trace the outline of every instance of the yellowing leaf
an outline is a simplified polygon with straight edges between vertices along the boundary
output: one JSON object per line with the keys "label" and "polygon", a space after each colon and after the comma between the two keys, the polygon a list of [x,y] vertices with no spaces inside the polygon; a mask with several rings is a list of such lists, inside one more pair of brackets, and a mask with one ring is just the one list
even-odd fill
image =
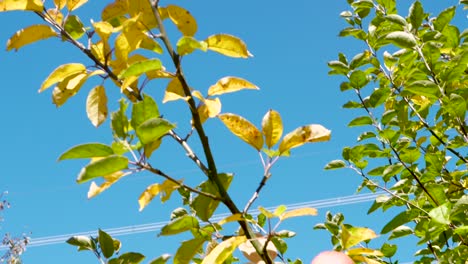
{"label": "yellowing leaf", "polygon": [[182,56],[192,53],[195,49],[199,49],[203,51],[207,51],[207,46],[206,42],[203,41],[199,41],[194,38],[190,36],[182,36],[178,41],[176,45],[177,49],[177,53]]}
{"label": "yellowing leaf", "polygon": [[262,131],[265,137],[265,142],[268,148],[270,148],[278,142],[282,135],[283,131],[283,127],[282,120],[280,115],[277,111],[273,110],[270,109],[263,118],[262,123]]}
{"label": "yellowing leaf", "polygon": [[208,45],[208,49],[222,54],[230,57],[241,58],[245,58],[252,57],[252,54],[248,51],[245,43],[240,39],[234,36],[226,34],[217,34],[208,37],[205,41]]}
{"label": "yellowing leaf", "polygon": [[237,221],[242,220],[245,218],[241,215],[243,214],[238,213],[238,214],[231,215],[227,217],[224,218],[218,222],[219,225],[223,225],[227,223]]}
{"label": "yellowing leaf", "polygon": [[128,11],[131,17],[133,18],[139,16],[141,17],[138,19],[139,23],[143,24],[145,29],[151,29],[157,26],[157,22],[153,13],[152,7],[151,5],[151,1],[145,0],[130,0],[129,3],[128,7]]}
{"label": "yellowing leaf", "polygon": [[112,19],[117,17],[124,16],[128,11],[128,0],[117,0],[105,6],[101,13],[101,19],[104,21],[108,21]]}
{"label": "yellowing leaf", "polygon": [[373,249],[368,248],[364,248],[358,247],[360,248],[353,248],[348,250],[347,253],[348,256],[359,255],[377,256],[379,257],[383,256],[383,253],[381,251]]}
{"label": "yellowing leaf", "polygon": [[293,148],[300,146],[306,143],[328,141],[331,136],[331,131],[320,125],[313,124],[311,125],[303,126],[298,128],[284,136],[283,140],[281,142],[279,147],[279,151],[281,154],[286,152]]}
{"label": "yellowing leaf", "polygon": [[375,238],[377,237],[377,234],[372,230],[368,228],[360,227],[351,227],[347,228],[343,225],[342,224],[342,229],[341,242],[343,246],[344,250],[352,247],[358,244],[363,241]]}
{"label": "yellowing leaf", "polygon": [[130,76],[138,76],[149,71],[157,70],[161,69],[162,65],[160,60],[156,58],[155,59],[151,59],[140,61],[138,61],[130,65],[124,70],[119,74],[119,78],[126,78]]}
{"label": "yellowing leaf", "polygon": [[55,105],[59,107],[65,103],[68,99],[76,94],[80,89],[90,75],[86,73],[77,73],[66,78],[59,83],[54,89],[52,93],[52,100]]}
{"label": "yellowing leaf", "polygon": [[87,194],[87,198],[90,199],[98,195],[107,189],[123,177],[131,173],[128,173],[130,172],[125,173],[121,171],[118,171],[103,177],[106,181],[100,185],[99,186],[93,181],[90,186]]}
{"label": "yellowing leaf", "polygon": [[86,105],[86,109],[87,115],[92,124],[96,127],[100,125],[106,120],[108,112],[107,105],[107,97],[105,92],[105,88],[101,85],[100,85],[93,88],[89,93],[87,99]]}
{"label": "yellowing leaf", "polygon": [[[251,263],[264,263],[258,254],[253,246],[250,241],[245,241],[245,242],[240,245],[239,244],[239,249],[242,253],[250,262]],[[272,241],[269,241],[266,248],[267,252],[271,259],[275,259],[277,255],[277,250]],[[262,249],[264,247],[267,240],[266,238],[259,234],[257,234],[257,238],[256,239],[258,243],[262,246]]]}
{"label": "yellowing leaf", "polygon": [[222,106],[220,101],[218,97],[214,99],[203,99],[197,109],[200,117],[200,120],[203,124],[208,118],[212,118],[215,117],[221,112],[221,108]]}
{"label": "yellowing leaf", "polygon": [[185,10],[185,9],[175,5],[168,5],[166,8],[166,12],[167,12],[169,17],[172,21],[174,23],[184,36],[192,36],[196,33],[197,29],[197,24],[195,18],[191,15],[189,11]]}
{"label": "yellowing leaf", "polygon": [[85,72],[86,71],[86,67],[82,64],[78,63],[73,63],[69,64],[65,64],[60,66],[53,71],[46,79],[43,83],[39,91],[40,92],[41,92],[48,88],[52,85],[58,82],[60,82],[66,78],[70,76]]}
{"label": "yellowing leaf", "polygon": [[161,194],[161,201],[163,202],[167,201],[170,197],[173,191],[180,187],[180,184],[178,184],[168,180],[165,180],[162,184],[158,184],[158,183],[148,186],[146,190],[141,194],[138,200],[139,206],[139,211],[142,211],[153,199],[155,197],[160,194]]}
{"label": "yellowing leaf", "polygon": [[179,80],[179,79],[175,77],[168,84],[166,88],[165,95],[163,99],[163,103],[165,103],[171,101],[179,100],[181,99],[186,100],[186,98],[182,85]]}
{"label": "yellowing leaf", "polygon": [[57,9],[62,9],[64,6],[65,8],[65,6],[67,2],[67,0],[54,0],[54,3]]}
{"label": "yellowing leaf", "polygon": [[26,10],[31,11],[42,12],[44,8],[43,4],[41,0],[1,0],[0,3],[0,12],[4,11],[21,10]]}
{"label": "yellowing leaf", "polygon": [[240,116],[230,113],[225,113],[227,114],[222,114],[218,116],[221,120],[231,132],[252,146],[258,151],[262,148],[263,144],[263,138],[261,133],[254,125],[244,118]]}
{"label": "yellowing leaf", "polygon": [[226,240],[225,240],[216,246],[203,260],[201,264],[205,264],[222,263],[230,256],[231,256],[234,251],[239,245],[243,243],[247,240],[245,236],[234,236],[230,238]]}
{"label": "yellowing leaf", "polygon": [[250,89],[259,90],[259,88],[253,84],[241,78],[229,76],[221,79],[215,84],[210,87],[208,91],[208,95],[210,96],[217,95],[234,92],[244,89]]}
{"label": "yellowing leaf", "polygon": [[317,215],[317,209],[313,208],[300,208],[298,209],[293,209],[295,210],[288,211],[280,215],[280,220],[282,221],[289,218],[303,216],[313,216]]}
{"label": "yellowing leaf", "polygon": [[63,21],[63,15],[60,11],[59,9],[49,9],[48,8],[47,13],[52,19],[54,21],[61,25]]}
{"label": "yellowing leaf", "polygon": [[78,8],[87,2],[89,0],[67,0],[67,7],[69,11],[72,11]]}
{"label": "yellowing leaf", "polygon": [[34,25],[29,27],[22,29],[18,31],[12,36],[10,38],[7,43],[7,51],[14,49],[17,51],[20,48],[24,46],[40,40],[46,39],[57,35],[57,34],[52,27],[45,25]]}

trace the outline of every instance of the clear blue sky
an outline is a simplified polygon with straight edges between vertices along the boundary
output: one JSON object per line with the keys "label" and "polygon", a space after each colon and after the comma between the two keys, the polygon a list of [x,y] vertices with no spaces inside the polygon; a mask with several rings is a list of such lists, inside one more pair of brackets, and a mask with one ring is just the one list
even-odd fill
{"label": "clear blue sky", "polygon": [[[352,95],[339,92],[340,78],[327,76],[327,61],[335,59],[340,50],[351,57],[365,48],[353,39],[337,38],[338,31],[346,25],[339,17],[339,13],[347,8],[346,1],[312,1],[304,0],[287,2],[238,0],[234,2],[216,1],[175,1],[190,10],[197,19],[199,30],[195,37],[202,39],[214,33],[227,33],[242,37],[254,57],[248,60],[227,58],[213,53],[198,52],[184,60],[185,71],[191,86],[204,91],[221,77],[231,75],[242,77],[258,85],[262,89],[223,96],[223,112],[236,112],[259,125],[262,117],[268,109],[273,108],[281,113],[286,133],[303,124],[316,123],[321,124],[332,130],[332,141],[325,143],[312,144],[293,150],[290,158],[280,160],[273,170],[273,175],[254,207],[303,202],[354,194],[361,179],[350,171],[327,172],[322,167],[329,161],[341,157],[341,148],[354,143],[359,131],[345,127],[354,114],[340,107]],[[0,191],[8,189],[12,208],[7,211],[1,231],[14,233],[31,232],[33,238],[124,226],[166,221],[174,204],[162,205],[157,199],[142,212],[138,212],[137,198],[143,190],[158,179],[151,175],[143,173],[126,178],[96,198],[89,200],[85,197],[90,184],[77,185],[74,180],[84,162],[79,161],[55,162],[60,153],[74,145],[86,142],[112,142],[108,121],[96,130],[87,119],[84,106],[91,84],[86,85],[80,93],[58,110],[51,102],[51,90],[38,95],[37,90],[44,79],[58,65],[73,62],[91,63],[71,45],[55,40],[49,40],[23,48],[18,53],[0,50],[0,75],[2,82],[0,112],[3,118],[0,133],[2,140]],[[219,120],[209,120],[207,130],[221,171],[234,172],[236,176],[231,191],[236,201],[243,205],[257,186],[262,174],[262,168],[256,152],[229,133]],[[325,231],[313,231],[312,227],[323,220],[327,208],[321,208],[318,216],[296,219],[284,224],[283,228],[297,231],[297,237],[290,240],[287,257],[300,257],[307,263],[321,250],[330,249],[329,236]],[[139,251],[146,255],[148,260],[165,253],[175,253],[178,243],[185,236],[157,237],[155,232],[119,237],[123,243],[122,251]],[[24,263],[98,263],[91,253],[77,252],[73,247],[63,244],[29,248],[24,256]],[[181,148],[168,140],[153,158],[156,166],[179,178],[200,180],[202,176],[192,162],[187,159]],[[387,216],[366,214],[370,203],[330,208],[334,212],[344,212],[347,222],[357,226],[368,226],[379,232]],[[42,23],[33,13],[10,12],[0,14],[0,39],[3,44],[16,31],[31,24]],[[182,135],[186,132],[188,111],[181,102],[159,104],[164,117],[177,122]],[[76,12],[86,24],[90,19],[99,20],[101,8],[110,1],[93,0]],[[160,101],[163,95],[164,83],[154,82],[145,90]],[[120,96],[117,89],[108,82],[109,100],[113,111]],[[398,255],[401,261],[411,261],[413,248],[404,245]],[[426,6],[434,2],[424,1],[425,8],[438,8]],[[165,5],[173,2],[163,0],[160,4]],[[221,206],[219,212],[226,212]]]}

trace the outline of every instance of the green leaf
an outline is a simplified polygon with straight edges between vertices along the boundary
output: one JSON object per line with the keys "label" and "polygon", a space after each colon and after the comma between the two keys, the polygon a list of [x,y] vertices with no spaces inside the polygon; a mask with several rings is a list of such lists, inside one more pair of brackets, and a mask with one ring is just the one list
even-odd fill
{"label": "green leaf", "polygon": [[65,21],[64,28],[67,33],[74,39],[78,39],[82,37],[85,33],[85,29],[83,24],[80,20],[78,16],[74,15],[69,15]]}
{"label": "green leaf", "polygon": [[198,219],[194,217],[189,215],[185,215],[185,216],[180,217],[173,220],[166,225],[161,229],[160,235],[166,236],[167,235],[172,235],[177,234],[191,230],[193,228],[198,228],[199,224]]}
{"label": "green leaf", "polygon": [[382,234],[386,234],[397,229],[399,227],[406,223],[407,223],[413,219],[413,216],[411,211],[403,211],[390,220],[383,228],[381,232]]}
{"label": "green leaf", "polygon": [[344,161],[340,160],[334,160],[330,162],[323,168],[326,170],[331,170],[340,168],[344,168],[346,167],[346,163]]}
{"label": "green leaf", "polygon": [[344,225],[342,225],[341,243],[342,243],[344,249],[348,249],[358,244],[363,241],[372,239],[377,237],[377,234],[372,230],[368,228],[360,227],[347,227]]}
{"label": "green leaf", "polygon": [[103,254],[105,258],[110,258],[114,253],[114,241],[112,237],[108,234],[100,229],[99,228],[98,235],[98,239],[102,254]]}
{"label": "green leaf", "polygon": [[384,243],[381,248],[380,250],[385,257],[389,258],[391,257],[396,253],[397,249],[397,245],[390,244],[386,243]]}
{"label": "green leaf", "polygon": [[152,118],[160,117],[159,116],[160,114],[156,103],[152,97],[146,94],[143,95],[143,100],[133,104],[132,108],[131,119],[131,124],[134,129],[138,128],[142,123]]}
{"label": "green leaf", "polygon": [[59,161],[69,159],[93,158],[96,157],[105,157],[114,154],[114,152],[111,147],[108,146],[100,143],[86,143],[88,144],[83,144],[75,146],[69,149],[62,154],[58,159]]}
{"label": "green leaf", "polygon": [[390,33],[385,36],[385,39],[389,41],[393,44],[399,47],[404,48],[413,48],[417,43],[415,38],[414,35],[403,31],[395,31]]}
{"label": "green leaf", "polygon": [[388,179],[389,178],[394,176],[400,173],[404,168],[404,166],[400,163],[395,163],[397,164],[392,164],[387,166],[383,172],[382,175],[383,177]]}
{"label": "green leaf", "polygon": [[402,150],[401,149],[400,155],[401,161],[407,163],[413,163],[417,161],[420,157],[421,154],[418,148],[414,147],[410,147]]}
{"label": "green leaf", "polygon": [[439,224],[448,225],[451,223],[450,220],[450,213],[452,205],[452,204],[448,202],[441,205],[429,211],[429,215],[433,221]]}
{"label": "green leaf", "polygon": [[456,6],[452,6],[442,11],[436,18],[433,23],[434,27],[434,29],[439,31],[443,31],[444,29],[450,22],[453,18],[455,14]]}
{"label": "green leaf", "polygon": [[356,70],[352,72],[349,78],[350,82],[350,84],[353,88],[358,89],[363,88],[369,81],[367,78],[367,74],[360,70]]}
{"label": "green leaf", "polygon": [[162,64],[160,60],[155,58],[156,59],[150,59],[146,60],[138,61],[132,64],[120,73],[118,77],[122,79],[122,78],[126,78],[132,76],[138,76],[144,73],[155,70],[159,70],[162,69]]}
{"label": "green leaf", "polygon": [[156,117],[145,121],[141,125],[136,128],[136,134],[143,144],[147,144],[157,140],[166,134],[171,130],[177,126],[164,119]]}
{"label": "green leaf", "polygon": [[451,114],[461,119],[462,120],[466,119],[465,118],[467,107],[466,99],[465,99],[461,96],[457,94],[450,94],[450,98],[443,98],[444,104],[444,108]]}
{"label": "green leaf", "polygon": [[95,247],[90,237],[86,236],[71,236],[66,242],[66,243],[79,247],[79,250],[93,250]]}
{"label": "green leaf", "polygon": [[412,31],[415,32],[416,32],[421,25],[423,21],[424,17],[424,11],[422,5],[419,1],[415,1],[411,6],[409,10],[409,17],[412,27]]}
{"label": "green leaf", "polygon": [[[208,221],[215,211],[219,204],[219,201],[214,200],[208,197],[202,195],[198,195],[193,199],[192,206],[195,210],[196,214],[200,219],[204,221]],[[198,186],[198,190],[199,189],[204,192],[213,194],[214,195],[219,196],[218,190],[214,183],[212,183],[209,179]],[[233,178],[233,174],[220,173],[222,174],[218,174],[218,177],[223,186],[223,188],[227,190],[229,187]]]}
{"label": "green leaf", "polygon": [[157,258],[152,260],[149,264],[166,264],[168,260],[169,260],[171,256],[168,254],[165,254],[161,255],[161,256]]}
{"label": "green leaf", "polygon": [[111,127],[116,136],[122,139],[124,139],[128,136],[127,131],[128,133],[128,128],[129,122],[127,117],[125,113],[128,106],[128,105],[123,98],[119,102],[120,106],[118,110],[116,111],[111,113]]}
{"label": "green leaf", "polygon": [[207,48],[207,43],[203,41],[199,41],[194,38],[190,36],[182,36],[177,43],[177,53],[182,56],[192,53],[194,50],[198,49],[204,51],[206,51],[208,47]]}
{"label": "green leaf", "polygon": [[419,80],[413,82],[406,86],[404,90],[416,95],[421,95],[429,98],[438,99],[440,96],[440,91],[438,86],[434,82],[427,80]]}
{"label": "green leaf", "polygon": [[83,168],[80,173],[77,179],[77,183],[82,183],[90,180],[97,177],[109,175],[109,174],[125,169],[127,169],[128,165],[128,158],[122,156],[112,155],[92,162]]}
{"label": "green leaf", "polygon": [[182,244],[178,249],[174,257],[174,264],[187,264],[191,263],[191,262],[194,257],[202,247],[206,240],[202,238],[196,238],[182,242]]}
{"label": "green leaf", "polygon": [[145,258],[145,256],[140,253],[132,252],[128,252],[121,255],[117,258],[115,258],[109,261],[109,264],[138,264],[142,262]]}
{"label": "green leaf", "polygon": [[389,14],[384,18],[391,22],[402,26],[406,26],[407,24],[406,19],[397,14]]}
{"label": "green leaf", "polygon": [[372,125],[373,123],[372,119],[368,116],[363,116],[355,118],[348,124],[348,127],[361,126],[368,125]]}
{"label": "green leaf", "polygon": [[286,242],[282,239],[276,236],[272,238],[271,241],[274,245],[277,250],[283,255],[284,255],[288,248],[288,246]]}

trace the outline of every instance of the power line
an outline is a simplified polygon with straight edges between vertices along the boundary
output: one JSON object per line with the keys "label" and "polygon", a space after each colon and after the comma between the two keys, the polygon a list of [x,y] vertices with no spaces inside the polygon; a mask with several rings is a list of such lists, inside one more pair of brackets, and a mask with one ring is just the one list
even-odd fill
{"label": "power line", "polygon": [[[354,204],[372,201],[378,196],[384,194],[383,192],[378,192],[376,193],[352,195],[332,198],[291,204],[285,206],[290,210],[306,207],[322,208]],[[158,231],[168,223],[166,220],[161,222],[157,222],[145,224],[128,226],[107,229],[103,229],[111,235],[117,237],[127,235],[151,232]],[[28,247],[37,247],[58,244],[64,243],[69,238],[73,236],[96,236],[97,232],[95,229],[94,231],[90,231],[50,236],[35,238],[31,238]],[[219,221],[232,214],[229,213],[223,213],[221,214],[217,214],[212,217],[212,221]],[[277,208],[277,205],[265,208],[272,211]],[[251,215],[256,215],[260,212],[257,210],[252,210]],[[0,250],[6,249],[1,245]]]}

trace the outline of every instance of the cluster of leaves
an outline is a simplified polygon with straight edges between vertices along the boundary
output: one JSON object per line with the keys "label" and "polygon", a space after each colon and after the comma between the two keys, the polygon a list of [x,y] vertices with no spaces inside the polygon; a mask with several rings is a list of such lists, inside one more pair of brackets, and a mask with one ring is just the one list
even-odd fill
{"label": "cluster of leaves", "polygon": [[[180,194],[183,204],[172,213],[170,222],[162,229],[160,235],[174,235],[190,231],[194,238],[182,242],[173,259],[173,263],[231,263],[239,260],[231,254],[239,248],[248,260],[258,262],[273,263],[273,259],[279,257],[285,262],[301,263],[300,259],[292,262],[284,257],[287,247],[284,238],[292,237],[294,233],[290,231],[277,231],[278,225],[288,218],[316,214],[313,207],[287,211],[284,206],[271,213],[263,208],[255,218],[249,211],[271,175],[272,166],[282,157],[289,155],[290,150],[307,143],[326,141],[330,139],[330,131],[320,125],[314,124],[302,126],[283,136],[283,126],[280,114],[270,109],[263,118],[260,129],[243,117],[232,113],[221,113],[221,95],[246,89],[257,90],[257,86],[246,80],[235,76],[227,76],[217,81],[205,91],[192,88],[183,74],[182,57],[189,55],[196,50],[216,52],[232,58],[247,58],[251,56],[243,40],[228,34],[215,34],[199,40],[195,36],[197,32],[197,22],[190,12],[177,5],[160,6],[158,0],[116,0],[105,6],[101,13],[101,19],[86,26],[75,12],[88,0],[56,0],[43,2],[39,0],[2,0],[0,4],[0,11],[22,10],[33,12],[45,22],[19,30],[8,41],[6,50],[17,50],[28,44],[54,37],[71,44],[91,60],[89,65],[73,62],[59,66],[45,79],[40,88],[40,93],[53,86],[52,101],[59,107],[82,89],[90,77],[99,77],[103,82],[89,91],[86,103],[86,112],[92,124],[97,127],[104,123],[108,116],[108,89],[117,89],[125,96],[120,101],[119,108],[109,115],[113,140],[112,144],[92,143],[82,144],[71,148],[60,156],[58,160],[77,159],[91,159],[90,163],[83,167],[77,178],[78,183],[92,181],[88,194],[89,198],[96,196],[124,177],[140,171],[147,171],[159,176],[160,181],[146,187],[138,200],[141,211],[156,197],[160,195],[161,203],[169,200],[173,194]],[[210,118],[217,117],[233,134],[254,148],[260,155],[264,173],[258,187],[242,211],[232,200],[228,190],[234,178],[232,173],[222,173],[218,171],[203,125]],[[174,140],[207,178],[196,186],[190,186],[164,172],[164,168],[154,168],[151,163],[151,156],[165,140]],[[144,258],[139,253],[114,254],[120,250],[120,243],[100,230],[97,237],[73,237],[68,242],[82,250],[92,251],[102,263],[140,263]],[[143,94],[143,89],[153,82],[162,79],[167,83],[162,103],[178,100],[184,101],[190,113],[192,129],[180,132],[172,121],[163,118],[155,99],[147,92]],[[216,223],[210,220],[220,203],[226,206],[232,215]],[[165,29],[164,20],[174,24],[182,35],[173,43]],[[197,134],[199,140],[194,143],[202,146],[204,157],[200,158],[191,147],[192,134]],[[236,221],[240,228],[235,233],[223,234],[223,225]],[[169,257],[165,255],[150,263],[165,263]],[[273,229],[271,224],[265,229],[264,224],[279,219]],[[169,61],[162,61],[164,52],[169,57]]]}
{"label": "cluster of leaves", "polygon": [[[468,258],[468,196],[467,192],[468,186],[468,129],[466,116],[468,92],[468,29],[458,27],[451,22],[457,12],[467,8],[468,1],[460,1],[459,5],[446,8],[436,15],[428,14],[420,1],[414,1],[405,16],[400,14],[395,0],[348,0],[351,9],[340,14],[349,26],[340,32],[340,36],[354,38],[363,43],[363,52],[353,55],[351,60],[341,53],[336,61],[329,62],[330,74],[341,75],[346,79],[339,85],[343,92],[353,91],[357,100],[347,102],[343,107],[365,113],[351,120],[349,127],[360,127],[365,130],[358,138],[358,143],[354,146],[344,148],[342,154],[343,159],[330,162],[325,169],[350,168],[363,178],[361,187],[374,191],[379,189],[389,193],[376,199],[368,214],[380,209],[399,208],[400,212],[385,224],[381,232],[393,239],[410,235],[417,237],[421,249],[415,253],[418,259],[415,263],[457,263]],[[328,228],[336,241],[337,230]],[[391,260],[380,260],[380,263],[392,263]]]}
{"label": "cluster of leaves", "polygon": [[[8,233],[4,234],[0,246],[0,250],[4,251],[0,256],[0,263],[17,264],[21,264],[22,262],[20,256],[25,252],[27,244],[29,243],[29,239],[27,236],[19,237],[13,237]],[[0,221],[3,221],[2,212],[6,209],[10,207],[10,203],[2,197],[7,193],[5,192],[0,194],[0,201]]]}

